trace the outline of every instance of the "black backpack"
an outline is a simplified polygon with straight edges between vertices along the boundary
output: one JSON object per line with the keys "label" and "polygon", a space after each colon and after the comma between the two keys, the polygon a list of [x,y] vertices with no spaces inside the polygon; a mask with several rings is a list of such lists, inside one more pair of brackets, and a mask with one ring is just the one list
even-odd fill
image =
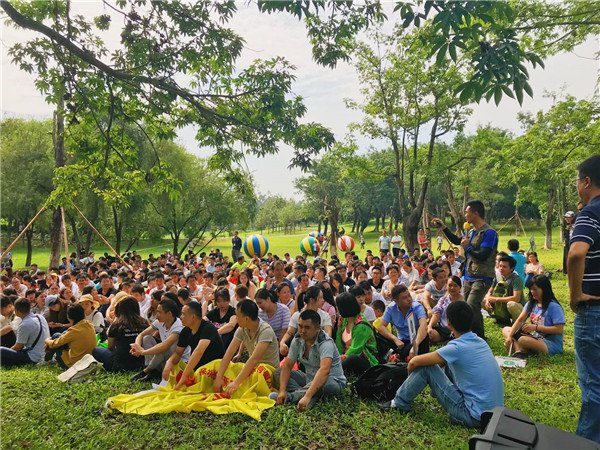
{"label": "black backpack", "polygon": [[370,368],[360,376],[352,386],[352,390],[355,395],[362,399],[373,399],[379,401],[391,401],[400,387],[408,376],[407,363],[401,362],[388,363],[377,365]]}

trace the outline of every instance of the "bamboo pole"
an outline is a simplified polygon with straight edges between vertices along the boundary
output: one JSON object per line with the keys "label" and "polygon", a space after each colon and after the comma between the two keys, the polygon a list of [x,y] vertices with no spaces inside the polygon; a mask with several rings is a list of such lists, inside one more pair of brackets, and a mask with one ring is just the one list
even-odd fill
{"label": "bamboo pole", "polygon": [[13,241],[2,254],[0,258],[0,260],[3,260],[4,258],[16,244],[30,227],[45,210],[46,208],[44,205],[38,212],[31,220],[21,232]]}
{"label": "bamboo pole", "polygon": [[67,272],[70,276],[71,272],[71,269],[69,253],[68,246],[68,240],[65,219],[65,214],[64,209],[65,208],[61,207],[61,216],[63,235],[65,249],[65,253],[67,261],[66,268],[67,268]]}
{"label": "bamboo pole", "polygon": [[113,248],[104,238],[98,231],[89,221],[77,206],[73,205],[75,209],[80,215],[91,229],[93,230],[106,246],[109,248],[122,264],[130,270],[133,270],[131,266],[129,266]]}

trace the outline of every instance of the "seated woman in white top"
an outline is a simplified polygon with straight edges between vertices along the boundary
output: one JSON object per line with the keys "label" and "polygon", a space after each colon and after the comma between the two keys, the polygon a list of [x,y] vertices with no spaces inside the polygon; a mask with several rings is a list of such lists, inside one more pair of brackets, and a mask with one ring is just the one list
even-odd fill
{"label": "seated woman in white top", "polygon": [[387,302],[391,301],[391,294],[392,288],[401,283],[400,276],[400,270],[398,265],[394,264],[390,264],[386,270],[388,278],[384,283],[382,287],[381,293]]}

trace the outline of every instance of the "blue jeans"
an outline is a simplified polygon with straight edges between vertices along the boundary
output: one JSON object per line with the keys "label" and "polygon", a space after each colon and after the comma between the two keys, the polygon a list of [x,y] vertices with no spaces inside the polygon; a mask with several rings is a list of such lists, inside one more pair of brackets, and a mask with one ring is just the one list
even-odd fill
{"label": "blue jeans", "polygon": [[479,427],[481,421],[472,417],[465,403],[464,396],[457,386],[444,372],[438,365],[417,367],[410,375],[398,390],[395,397],[392,401],[392,406],[405,411],[409,411],[413,401],[423,390],[428,384],[431,389],[432,395],[436,398],[443,408],[448,414],[453,422],[470,427]]}
{"label": "blue jeans", "polygon": [[21,366],[33,363],[30,358],[26,351],[17,351],[7,347],[0,347],[0,360],[1,366],[6,367],[17,366]]}
{"label": "blue jeans", "polygon": [[[297,404],[304,396],[310,387],[312,382],[307,379],[306,373],[299,370],[292,370],[290,376],[286,389],[287,393],[291,395],[291,403]],[[344,386],[334,380],[328,379],[322,387],[318,390],[316,394],[311,400],[307,409],[311,409],[321,397],[339,394],[342,390]],[[273,386],[278,389],[280,380],[281,368],[277,368],[274,374],[274,381]]]}
{"label": "blue jeans", "polygon": [[596,306],[589,307],[580,305],[579,312],[575,315],[574,332],[577,370],[582,399],[580,414],[576,434],[596,442],[600,443],[600,324],[600,307]]}
{"label": "blue jeans", "polygon": [[[68,368],[68,367],[64,362],[62,358],[62,351],[67,348],[65,347],[67,346],[63,346],[50,350],[50,353],[55,355],[56,360],[59,366],[65,370],[69,369]],[[66,332],[57,332],[52,335],[50,339],[54,340],[58,338],[64,334]]]}
{"label": "blue jeans", "polygon": [[104,369],[108,371],[113,371],[113,365],[114,353],[110,349],[102,347],[97,347],[92,351],[92,356],[98,361],[103,364]]}

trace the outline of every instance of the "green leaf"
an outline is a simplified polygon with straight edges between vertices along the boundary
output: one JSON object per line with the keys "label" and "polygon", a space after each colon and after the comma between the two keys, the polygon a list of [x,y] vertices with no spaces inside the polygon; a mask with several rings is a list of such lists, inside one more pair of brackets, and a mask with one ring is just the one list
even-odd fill
{"label": "green leaf", "polygon": [[496,106],[498,106],[502,98],[502,85],[496,85],[494,95],[494,99]]}
{"label": "green leaf", "polygon": [[457,60],[457,54],[456,47],[454,43],[450,43],[448,46],[448,48],[450,56],[455,63]]}

